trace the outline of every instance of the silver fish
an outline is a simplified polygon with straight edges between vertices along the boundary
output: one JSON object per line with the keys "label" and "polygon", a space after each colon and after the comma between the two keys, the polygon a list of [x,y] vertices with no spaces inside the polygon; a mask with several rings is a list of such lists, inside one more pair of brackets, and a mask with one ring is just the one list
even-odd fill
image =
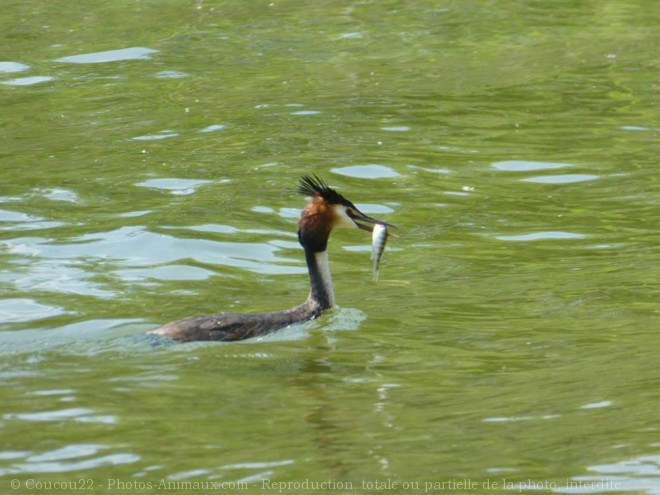
{"label": "silver fish", "polygon": [[374,281],[378,281],[379,269],[379,263],[384,251],[388,236],[388,230],[386,225],[378,223],[376,223],[373,228],[372,235],[372,253],[371,258],[373,261],[373,277]]}

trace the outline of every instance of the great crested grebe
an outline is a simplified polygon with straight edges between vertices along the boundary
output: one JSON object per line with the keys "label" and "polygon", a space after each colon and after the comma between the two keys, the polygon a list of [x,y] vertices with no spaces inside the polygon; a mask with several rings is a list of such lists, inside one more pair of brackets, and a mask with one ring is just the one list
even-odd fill
{"label": "great crested grebe", "polygon": [[373,225],[392,225],[370,217],[359,211],[353,203],[342,196],[316,176],[305,176],[300,179],[298,192],[311,197],[298,220],[298,239],[305,252],[311,287],[309,295],[303,304],[288,310],[254,314],[221,313],[207,316],[201,316],[175,321],[153,330],[148,333],[171,338],[180,342],[217,340],[218,341],[236,341],[264,335],[292,324],[313,319],[334,305],[335,301],[327,254],[327,242],[332,229],[336,227],[358,228],[372,233]]}

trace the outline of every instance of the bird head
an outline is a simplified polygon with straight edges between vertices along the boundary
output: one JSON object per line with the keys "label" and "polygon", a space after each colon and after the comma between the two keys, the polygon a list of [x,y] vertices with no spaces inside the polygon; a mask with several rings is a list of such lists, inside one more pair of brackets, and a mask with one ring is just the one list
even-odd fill
{"label": "bird head", "polygon": [[374,224],[394,226],[386,222],[375,219],[363,213],[349,200],[330,187],[316,176],[305,176],[300,179],[298,191],[310,198],[298,221],[298,236],[301,244],[315,252],[325,251],[327,247],[327,241],[333,228],[345,227],[350,228],[356,228],[367,231],[372,232]]}

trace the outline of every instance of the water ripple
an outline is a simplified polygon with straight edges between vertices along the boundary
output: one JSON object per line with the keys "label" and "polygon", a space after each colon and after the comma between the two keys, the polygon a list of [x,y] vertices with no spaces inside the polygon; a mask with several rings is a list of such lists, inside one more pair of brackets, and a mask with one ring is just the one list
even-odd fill
{"label": "water ripple", "polygon": [[78,195],[73,191],[68,189],[55,187],[53,188],[37,188],[32,190],[30,194],[32,194],[54,201],[60,201],[74,203],[80,203],[81,201]]}
{"label": "water ripple", "polygon": [[[0,475],[17,474],[56,473],[75,472],[109,465],[128,464],[140,461],[140,456],[132,453],[118,453],[103,455],[97,455],[103,450],[109,448],[103,445],[95,444],[73,444],[65,447],[38,454],[23,452],[11,454],[20,454],[24,462],[11,464],[5,468],[0,468]],[[8,459],[17,459],[16,455]]]}
{"label": "water ripple", "polygon": [[155,75],[156,78],[161,79],[175,79],[187,77],[188,75],[187,73],[179,71],[161,71]]}
{"label": "water ripple", "polygon": [[55,60],[57,62],[84,64],[92,64],[131,60],[141,60],[150,59],[151,55],[158,52],[157,50],[141,47],[133,47],[129,48],[89,53],[62,57]]}
{"label": "water ripple", "polygon": [[321,114],[321,111],[313,110],[299,110],[301,111],[297,111],[290,113],[293,115],[304,116]]}
{"label": "water ripple", "polygon": [[135,186],[148,188],[168,191],[176,195],[188,195],[194,193],[198,187],[212,182],[213,181],[202,179],[192,179],[170,178],[158,178],[156,179],[151,179],[136,183]]}
{"label": "water ripple", "polygon": [[180,280],[204,280],[213,276],[215,272],[198,267],[182,265],[168,265],[148,268],[120,270],[114,272],[125,281],[136,282],[144,282],[148,280],[175,281]]}
{"label": "water ripple", "polygon": [[25,322],[47,318],[67,313],[67,311],[60,307],[52,306],[39,303],[31,299],[23,298],[13,298],[0,300],[0,325],[6,323]]}
{"label": "water ripple", "polygon": [[390,132],[407,132],[411,130],[411,126],[400,125],[398,126],[387,126],[381,127],[381,129]]}
{"label": "water ripple", "polygon": [[157,133],[153,134],[136,136],[131,138],[132,140],[139,141],[150,141],[167,139],[169,138],[176,137],[180,134],[171,130],[162,130]]}
{"label": "water ripple", "polygon": [[265,243],[225,242],[212,240],[184,238],[149,232],[140,226],[130,226],[107,232],[85,234],[75,238],[70,243],[56,242],[43,238],[22,238],[4,241],[12,252],[23,252],[33,257],[38,257],[52,260],[101,259],[106,261],[113,260],[126,266],[141,267],[151,267],[188,259],[192,259],[200,263],[227,265],[245,269],[259,273],[282,274],[299,273],[304,270],[297,262],[295,266],[290,266],[291,260],[275,255],[281,248]]}
{"label": "water ripple", "polygon": [[335,168],[330,169],[332,172],[340,175],[358,178],[374,179],[399,177],[401,175],[389,166],[378,164],[367,164],[363,165],[359,165]]}
{"label": "water ripple", "polygon": [[570,164],[564,163],[542,162],[531,161],[509,160],[511,161],[492,162],[492,167],[498,170],[504,171],[521,172],[557,169],[571,166]]}
{"label": "water ripple", "polygon": [[574,483],[568,486],[558,488],[552,491],[559,493],[602,493],[623,492],[658,493],[658,482],[660,478],[660,455],[643,455],[613,463],[589,466],[588,471],[595,474],[575,476],[569,479]]}
{"label": "water ripple", "polygon": [[512,241],[523,242],[543,240],[554,239],[581,239],[586,237],[586,235],[577,233],[558,231],[545,231],[543,232],[538,232],[525,234],[497,236],[496,239],[504,241]]}
{"label": "water ripple", "polygon": [[[38,260],[24,266],[18,266],[12,271],[6,271],[0,275],[0,281],[13,284],[15,288],[21,291],[43,291],[83,295],[99,297],[114,297],[115,292],[101,288],[98,282],[93,281],[94,273],[85,271],[82,267],[81,263],[71,262],[64,264],[54,260]],[[38,252],[28,245],[19,243],[10,248],[11,253],[32,256]],[[76,264],[80,267],[72,266]]]}
{"label": "water ripple", "polygon": [[524,182],[540,183],[551,184],[564,184],[582,182],[600,179],[600,176],[589,174],[564,174],[566,175],[543,176],[539,176],[522,179],[520,180]]}
{"label": "water ripple", "polygon": [[200,130],[199,132],[203,133],[207,133],[222,130],[226,128],[226,126],[222,124],[214,124],[206,127]]}
{"label": "water ripple", "polygon": [[90,414],[94,410],[87,408],[80,407],[76,408],[72,408],[49,411],[36,412],[32,413],[9,413],[3,414],[3,419],[10,420],[15,419],[33,422],[40,422],[59,421],[65,419],[73,419]]}
{"label": "water ripple", "polygon": [[0,73],[9,73],[22,72],[30,69],[29,65],[17,62],[7,61],[0,61]]}
{"label": "water ripple", "polygon": [[0,230],[7,230],[11,231],[20,230],[27,230],[46,229],[58,227],[66,224],[61,222],[45,220],[45,218],[28,214],[22,212],[10,210],[0,209],[0,223],[5,223],[8,225],[0,225]]}
{"label": "water ripple", "polygon": [[56,78],[49,76],[29,76],[25,77],[19,78],[3,81],[2,84],[12,86],[30,86],[52,81]]}

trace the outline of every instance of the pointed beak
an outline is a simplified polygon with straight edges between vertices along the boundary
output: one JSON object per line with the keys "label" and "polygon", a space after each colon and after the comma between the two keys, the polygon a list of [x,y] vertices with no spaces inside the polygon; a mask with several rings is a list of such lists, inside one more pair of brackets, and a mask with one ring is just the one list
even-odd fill
{"label": "pointed beak", "polygon": [[396,228],[396,226],[387,222],[383,221],[370,217],[356,209],[354,210],[349,210],[348,214],[353,221],[354,221],[358,228],[369,232],[373,232],[373,224],[379,224],[384,225],[390,227]]}

